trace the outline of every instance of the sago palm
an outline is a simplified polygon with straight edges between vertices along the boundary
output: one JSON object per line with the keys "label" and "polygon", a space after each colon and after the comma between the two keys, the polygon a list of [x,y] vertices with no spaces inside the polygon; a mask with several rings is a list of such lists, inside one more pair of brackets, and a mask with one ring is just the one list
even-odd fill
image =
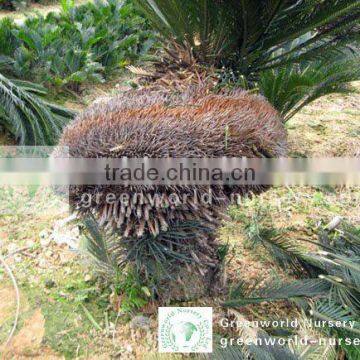
{"label": "sago palm", "polygon": [[73,112],[62,107],[48,102],[42,96],[47,93],[44,88],[33,83],[16,80],[11,80],[0,74],[0,126],[13,137],[17,143],[27,145],[55,145],[58,138],[64,125],[74,116]]}
{"label": "sago palm", "polygon": [[288,120],[305,106],[320,97],[332,93],[341,93],[345,94],[357,91],[355,87],[351,85],[351,81],[358,81],[360,78],[360,59],[355,54],[348,52],[334,55],[332,58],[312,61],[305,61],[300,64],[288,64],[276,69],[270,69],[259,73],[258,89],[279,111],[286,122]]}
{"label": "sago palm", "polygon": [[[258,81],[263,89],[276,80],[282,88],[282,80],[291,72],[291,80],[300,91],[295,100],[292,92],[283,103],[277,99],[271,103],[289,118],[305,104],[331,92],[342,92],[346,89],[343,84],[358,79],[358,73],[353,73],[355,66],[347,66],[346,81],[343,77],[331,79],[327,69],[322,77],[314,74],[325,64],[317,62],[334,58],[334,52],[341,52],[350,45],[357,53],[357,45],[360,37],[359,32],[360,3],[356,0],[196,0],[135,0],[138,6],[159,33],[166,45],[166,51],[172,60],[180,66],[189,66],[197,63],[231,70],[235,74],[235,78],[244,79],[250,88],[258,88]],[[312,68],[308,71],[304,72],[304,63]],[[288,94],[287,89],[283,88],[282,98]],[[300,89],[301,84],[309,81],[309,85]],[[336,61],[344,63],[344,59],[340,59],[337,53]]]}
{"label": "sago palm", "polygon": [[[235,193],[259,192],[265,190],[263,186],[234,187],[218,185],[151,185],[128,186],[118,185],[74,186],[70,187],[70,203],[80,216],[93,216],[106,237],[103,242],[91,222],[87,221],[91,241],[90,252],[108,269],[114,262],[121,270],[128,264],[134,266],[144,281],[156,282],[160,298],[180,299],[173,290],[177,287],[177,292],[185,285],[191,297],[196,296],[194,276],[202,280],[199,287],[202,292],[216,289],[216,281],[225,249],[216,242],[216,232],[230,199],[231,189]],[[286,132],[278,114],[263,98],[240,91],[209,95],[203,88],[191,89],[182,94],[145,89],[141,91],[128,91],[109,101],[91,107],[66,128],[59,145],[69,147],[70,156],[90,158],[107,157],[149,158],[228,157],[248,156],[278,157],[286,153]],[[203,195],[210,193],[213,200],[210,205],[201,201]],[[85,207],[82,200],[84,194],[91,194],[91,203]],[[106,199],[109,193],[115,195],[116,202],[110,204]],[[104,194],[98,202],[95,198],[98,193]],[[173,203],[174,196],[179,200]],[[130,199],[124,200],[124,194]],[[111,256],[105,255],[108,250]]]}
{"label": "sago palm", "polygon": [[[265,69],[324,55],[327,49],[351,42],[359,39],[357,25],[360,14],[360,3],[355,0],[229,0],[135,0],[138,5],[155,27],[159,30],[160,34],[186,51],[191,52],[195,59],[202,62],[221,65],[232,65],[241,70],[242,74],[248,75]],[[288,49],[295,39],[298,45]]]}

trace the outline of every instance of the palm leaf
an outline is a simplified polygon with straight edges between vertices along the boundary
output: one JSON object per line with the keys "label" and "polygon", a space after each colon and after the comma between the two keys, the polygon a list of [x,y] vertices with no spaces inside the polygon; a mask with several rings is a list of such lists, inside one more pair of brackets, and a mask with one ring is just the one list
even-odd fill
{"label": "palm leaf", "polygon": [[[325,341],[321,342],[317,342],[305,343],[297,342],[291,343],[290,348],[295,352],[299,354],[301,359],[312,360],[333,360],[337,359],[337,351],[336,346],[329,341]],[[316,328],[307,325],[311,319],[303,312],[299,317],[299,327],[297,331],[298,336],[302,338],[313,339],[324,339],[324,334]],[[330,341],[330,335],[329,338]]]}
{"label": "palm leaf", "polygon": [[322,258],[308,253],[308,251],[296,242],[287,237],[284,233],[273,228],[264,226],[257,224],[251,232],[248,232],[248,239],[255,245],[262,245],[273,258],[280,266],[292,269],[296,274],[304,274],[304,272],[310,275],[318,275],[323,267]]}
{"label": "palm leaf", "polygon": [[114,241],[114,238],[100,229],[98,223],[91,214],[85,218],[83,222],[85,227],[85,233],[86,237],[85,240],[84,248],[90,255],[96,264],[98,269],[102,272],[108,275],[111,274],[111,275],[115,274],[118,270],[116,263],[116,253],[112,249],[112,241]]}
{"label": "palm leaf", "polygon": [[[322,96],[333,93],[347,93],[354,90],[348,83],[359,79],[358,47],[360,36],[358,23],[360,16],[360,3],[356,0],[231,0],[224,1],[212,0],[135,0],[136,4],[163,38],[167,54],[182,66],[192,66],[196,62],[230,70],[239,80],[245,77],[246,83],[255,89],[259,86],[261,92],[266,95],[287,121],[305,106]],[[340,52],[345,48],[355,49],[353,60],[335,58],[334,54]]]}
{"label": "palm leaf", "polygon": [[0,125],[13,136],[19,144],[28,145],[54,145],[61,133],[61,131],[65,124],[74,116],[74,112],[53,104],[44,101],[39,95],[45,94],[45,90],[41,87],[28,82],[20,81],[16,80],[12,81],[0,74]]}
{"label": "palm leaf", "polygon": [[332,58],[331,62],[329,59],[307,63],[306,62],[301,65],[290,64],[282,68],[269,70],[260,73],[258,86],[260,91],[274,106],[279,111],[286,122],[305,106],[322,96],[334,93],[348,93],[357,90],[348,85],[351,81],[355,81],[360,79],[360,62],[358,57],[347,52]]}
{"label": "palm leaf", "polygon": [[[197,60],[214,64],[231,64],[245,74],[250,75],[254,70],[258,71],[267,66],[279,66],[288,61],[292,63],[296,62],[300,51],[303,56],[309,54],[313,58],[338,42],[356,41],[360,38],[356,27],[360,14],[360,6],[357,0],[329,0],[325,1],[309,0],[298,1],[292,0],[229,0],[225,1],[207,0],[135,0],[138,6],[164,38],[171,42],[175,42],[181,47],[190,48]],[[284,49],[295,40],[299,39],[306,34],[307,40],[299,43],[295,48],[273,56],[280,49]]]}
{"label": "palm leaf", "polygon": [[320,301],[316,302],[311,306],[310,315],[315,318],[321,320],[334,322],[338,321],[344,324],[348,323],[350,321],[354,321],[354,327],[352,328],[349,326],[342,326],[340,331],[351,336],[355,334],[360,336],[360,327],[359,318],[353,315],[350,310],[330,300],[326,301]]}
{"label": "palm leaf", "polygon": [[309,298],[323,296],[327,295],[331,287],[331,286],[328,282],[321,279],[306,279],[290,282],[292,283],[271,283],[264,287],[249,294],[245,294],[241,297],[237,296],[237,298],[226,301],[223,305],[227,307],[234,307],[243,306],[252,303],[260,303],[266,301],[270,301],[285,300],[302,297],[307,297]]}

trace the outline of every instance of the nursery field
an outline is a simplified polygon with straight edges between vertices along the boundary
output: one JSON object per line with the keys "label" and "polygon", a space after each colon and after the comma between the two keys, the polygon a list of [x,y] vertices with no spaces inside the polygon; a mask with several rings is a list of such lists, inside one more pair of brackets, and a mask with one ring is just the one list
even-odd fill
{"label": "nursery field", "polygon": [[[138,213],[141,236],[130,235],[119,225],[115,244],[133,240],[139,258],[124,264],[118,260],[115,271],[105,271],[114,240],[99,218],[99,208],[93,211],[96,226],[90,232],[87,218],[72,214],[68,201],[48,186],[0,186],[0,359],[160,359],[349,360],[360,360],[360,267],[360,186],[272,187],[257,195],[244,196],[239,204],[225,208],[226,216],[208,228],[215,233],[208,235],[201,211],[213,222],[211,209],[197,209],[196,218],[185,223],[185,238],[168,226],[162,213],[153,223],[167,226],[154,236],[149,218],[144,222]],[[241,12],[216,1],[190,1],[94,0],[30,1],[0,0],[0,145],[39,145],[54,146],[69,139],[91,149],[105,145],[121,154],[124,145],[113,147],[115,139],[98,139],[106,130],[106,116],[123,116],[116,106],[100,114],[103,122],[90,120],[102,129],[83,127],[62,131],[76,116],[90,106],[102,104],[129,91],[135,92],[124,113],[136,117],[136,91],[143,95],[150,114],[162,110],[167,124],[166,114],[189,113],[197,118],[196,105],[172,105],[161,91],[178,94],[194,88],[230,105],[222,111],[243,121],[241,107],[231,114],[231,100],[244,101],[244,109],[266,120],[273,117],[282,125],[276,140],[287,134],[287,156],[298,158],[360,157],[360,78],[358,32],[359,6],[355,1],[332,0],[334,12],[312,0],[301,2],[286,1],[291,7],[283,9],[277,1],[269,1],[266,7],[259,1],[241,1]],[[213,354],[159,354],[158,349],[158,310],[160,306],[213,307]],[[243,321],[324,320],[323,327],[286,329],[269,326],[248,330],[224,327],[223,319]],[[268,338],[307,338],[309,342],[271,348],[232,345],[225,347],[222,341],[239,338]],[[221,279],[221,286],[206,290],[204,271],[209,263],[202,263],[202,249],[209,249]],[[173,270],[179,279],[158,285],[158,279],[141,260],[149,258],[156,263],[169,262],[169,274]],[[147,237],[156,244],[174,244],[178,257],[166,257],[161,251],[148,254],[153,247],[136,248],[136,242]],[[266,157],[278,156],[266,147],[266,141],[252,142],[255,125],[244,140],[244,148]],[[224,144],[209,144],[222,156],[236,146],[232,131],[225,125]],[[191,266],[199,270],[201,282],[182,276]],[[191,291],[180,299],[175,294],[179,283]],[[149,89],[158,91],[159,105],[145,92]],[[257,99],[260,109],[252,109],[253,94],[264,95]],[[331,338],[348,338],[351,343],[331,343]],[[263,27],[254,20],[261,8]],[[328,324],[336,321],[346,324],[335,329]],[[180,251],[191,248],[191,261]],[[197,246],[197,236],[207,243],[203,248]],[[178,140],[159,136],[159,143]],[[237,88],[248,91],[248,98],[236,92]],[[170,236],[169,243],[161,243],[163,234]],[[161,114],[155,116],[161,134]],[[125,134],[125,139],[138,140],[131,134]],[[294,16],[294,26],[286,19]],[[218,242],[210,242],[214,234]]]}

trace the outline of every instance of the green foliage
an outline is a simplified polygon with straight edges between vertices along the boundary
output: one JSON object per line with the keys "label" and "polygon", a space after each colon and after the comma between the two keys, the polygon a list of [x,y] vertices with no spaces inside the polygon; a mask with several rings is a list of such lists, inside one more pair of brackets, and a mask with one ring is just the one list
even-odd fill
{"label": "green foliage", "polygon": [[[115,284],[121,283],[122,292],[126,295],[129,302],[135,305],[145,298],[159,296],[164,289],[164,284],[178,281],[183,268],[187,269],[191,265],[208,265],[211,257],[202,258],[205,252],[201,246],[211,229],[197,222],[191,221],[180,223],[174,223],[169,230],[160,233],[155,237],[149,233],[139,237],[134,236],[128,237],[123,237],[115,230],[101,228],[94,217],[91,214],[84,218],[84,248],[91,257],[98,271]],[[215,256],[223,259],[227,252],[228,246],[223,245]]]}
{"label": "green foliage", "polygon": [[302,275],[305,271],[312,275],[317,275],[319,270],[315,265],[315,259],[314,262],[314,266],[307,266],[308,255],[304,247],[297,242],[284,235],[284,230],[275,228],[267,214],[272,210],[262,206],[256,201],[252,204],[254,211],[250,220],[245,218],[242,219],[245,225],[246,240],[245,240],[249,248],[253,249],[259,246],[263,247],[276,261],[281,266],[292,270],[295,274]]}
{"label": "green foliage", "polygon": [[259,89],[272,103],[287,120],[304,106],[324,95],[336,92],[348,92],[349,88],[346,84],[359,78],[359,61],[344,55],[337,58],[334,54],[348,46],[358,44],[359,38],[358,23],[360,15],[360,3],[356,0],[229,0],[225,1],[209,0],[134,0],[168,45],[167,53],[180,65],[189,66],[196,62],[217,67],[225,67],[222,78],[225,81],[235,82],[235,85],[251,89]]}
{"label": "green foliage", "polygon": [[[223,305],[231,307],[239,307],[254,303],[259,303],[264,301],[295,300],[313,319],[328,321],[355,321],[355,327],[351,328],[346,326],[338,328],[325,328],[324,330],[328,336],[335,334],[341,338],[346,336],[351,338],[360,335],[360,229],[345,223],[341,227],[329,230],[325,227],[319,231],[319,241],[313,244],[318,246],[319,250],[315,251],[296,250],[294,241],[291,248],[287,246],[289,240],[284,240],[280,247],[283,252],[289,259],[301,261],[304,270],[302,276],[318,274],[318,276],[298,280],[288,283],[270,283],[260,288],[253,290],[245,288],[242,283],[235,291],[230,293],[230,299]],[[359,354],[355,347],[344,346],[344,350],[350,359],[356,359]],[[272,236],[263,241],[277,248],[279,247],[279,241]],[[275,261],[279,260],[278,256],[274,256]],[[299,299],[307,299],[308,301],[299,301]],[[283,265],[282,260],[278,264]]]}
{"label": "green foliage", "polygon": [[140,280],[134,271],[128,271],[125,275],[118,279],[117,283],[115,285],[115,293],[121,296],[120,310],[124,312],[130,312],[134,310],[138,309],[144,306],[148,303],[149,297],[151,294],[146,286],[142,286]]}
{"label": "green foliage", "polygon": [[118,269],[116,258],[117,256],[117,252],[111,250],[115,250],[117,238],[116,237],[100,229],[96,221],[93,216],[89,215],[88,217],[84,218],[83,222],[85,227],[84,230],[85,237],[84,248],[87,253],[91,255],[92,258],[98,267],[98,271],[102,273],[107,276],[116,277],[119,270]]}
{"label": "green foliage", "polygon": [[75,0],[61,0],[60,2],[62,9],[64,12],[68,12],[69,10],[75,6]]}
{"label": "green foliage", "polygon": [[351,53],[343,53],[331,58],[310,62],[305,61],[300,64],[288,64],[283,67],[269,70],[260,73],[258,85],[260,92],[268,99],[287,121],[305,106],[320,97],[332,93],[348,93],[356,90],[348,82],[360,80],[360,62],[358,57]]}
{"label": "green foliage", "polygon": [[62,3],[63,10],[60,14],[50,13],[45,17],[39,16],[28,18],[23,25],[16,25],[7,19],[0,23],[0,53],[13,58],[13,74],[17,77],[24,79],[32,79],[49,87],[53,87],[79,91],[81,84],[93,82],[102,82],[115,70],[137,60],[147,53],[154,41],[150,32],[145,29],[145,23],[143,19],[136,15],[132,6],[123,2],[114,0],[98,1],[76,7],[68,1]]}
{"label": "green foliage", "polygon": [[[267,287],[260,290],[251,292],[251,297],[247,297],[247,292],[242,289],[242,291],[236,291],[236,300],[230,300],[225,303],[226,306],[243,306],[252,303],[261,303],[265,301],[272,301],[303,297],[314,297],[327,295],[330,289],[329,283],[320,279],[305,279],[301,280],[297,280],[293,282],[285,284],[284,283],[278,284],[279,283],[269,284]],[[234,292],[231,297],[234,297]]]}
{"label": "green foliage", "polygon": [[[336,302],[347,308],[351,309],[354,314],[360,314],[360,237],[357,233],[358,229],[344,225],[343,229],[334,233],[329,232],[325,229],[320,232],[319,237],[319,242],[315,242],[304,240],[318,246],[320,250],[313,252],[307,250],[296,242],[286,238],[286,236],[282,234],[282,241],[279,241],[280,237],[276,236],[263,238],[260,243],[265,246],[276,261],[282,266],[284,266],[284,257],[287,261],[286,265],[292,265],[296,271],[300,265],[303,267],[302,276],[307,275],[311,279],[298,280],[291,284],[269,284],[269,286],[260,290],[253,298],[244,300],[243,304],[247,302],[260,302],[267,298],[272,300],[296,297],[314,297],[322,294],[327,295],[331,292],[331,298]],[[277,254],[281,249],[281,257]]]}
{"label": "green foliage", "polygon": [[[194,263],[194,259],[191,254],[196,250],[192,241],[198,237],[200,233],[207,233],[211,230],[203,225],[190,221],[173,225],[168,231],[162,232],[156,237],[150,234],[145,234],[139,238],[135,237],[122,238],[120,242],[118,233],[110,231],[101,230],[97,222],[92,216],[88,216],[84,220],[86,238],[85,247],[86,251],[91,254],[93,258],[98,265],[100,271],[113,275],[123,270],[128,263],[133,263],[138,274],[144,274],[148,280],[153,280],[159,276],[171,277],[171,270],[173,266],[177,267],[179,263],[188,264]],[[226,247],[221,251],[226,252]]]}
{"label": "green foliage", "polygon": [[[237,70],[246,75],[268,68],[278,67],[287,63],[297,62],[301,59],[313,58],[323,54],[327,49],[355,39],[359,39],[359,35],[355,27],[360,15],[360,6],[357,0],[328,0],[324,1],[312,0],[297,1],[293,0],[230,0],[226,1],[204,0],[136,0],[137,4],[163,37],[187,51],[191,51],[194,58],[200,61],[217,65],[234,65]],[[296,47],[288,48],[296,39],[297,43]]]}
{"label": "green foliage", "polygon": [[40,97],[47,94],[43,87],[30,83],[16,80],[12,81],[0,74],[0,126],[14,137],[19,144],[30,145],[55,145],[63,127],[74,115],[74,113],[59,106],[49,103]]}
{"label": "green foliage", "polygon": [[143,286],[135,271],[125,264],[119,266],[121,252],[118,248],[118,244],[119,240],[117,235],[100,229],[96,221],[91,215],[84,219],[84,229],[85,237],[84,248],[92,258],[98,272],[104,275],[113,285],[115,294],[121,295],[121,302],[120,306],[121,310],[127,312],[144,306],[147,302],[148,298],[151,294],[147,287]]}
{"label": "green foliage", "polygon": [[12,56],[15,50],[20,44],[12,32],[17,28],[13,20],[9,18],[5,18],[0,21],[0,44],[2,61],[0,65],[3,69],[5,56],[9,63],[13,62],[9,56]]}

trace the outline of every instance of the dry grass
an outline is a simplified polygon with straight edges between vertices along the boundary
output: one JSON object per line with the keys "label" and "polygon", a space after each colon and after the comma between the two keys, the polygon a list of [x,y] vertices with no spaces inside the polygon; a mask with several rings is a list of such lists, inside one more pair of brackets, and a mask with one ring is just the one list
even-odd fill
{"label": "dry grass", "polygon": [[[360,145],[360,109],[359,94],[355,93],[350,95],[344,96],[332,95],[319,99],[304,109],[301,113],[297,115],[288,123],[289,137],[291,151],[294,155],[324,157],[354,156],[359,153]],[[355,85],[360,91],[360,82]]]}

